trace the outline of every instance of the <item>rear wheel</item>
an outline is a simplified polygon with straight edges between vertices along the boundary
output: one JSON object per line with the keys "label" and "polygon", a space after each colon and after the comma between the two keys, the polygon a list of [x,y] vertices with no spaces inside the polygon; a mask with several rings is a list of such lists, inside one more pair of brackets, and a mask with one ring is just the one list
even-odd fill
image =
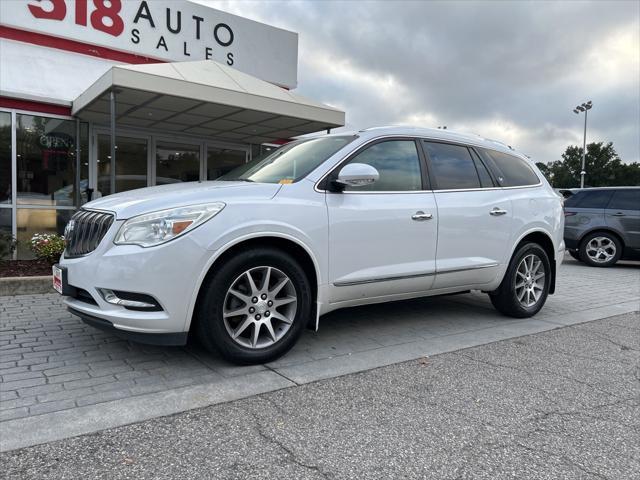
{"label": "rear wheel", "polygon": [[311,289],[304,271],[294,259],[284,252],[275,249],[263,248],[250,250],[223,263],[204,286],[199,304],[197,324],[199,338],[208,349],[218,351],[228,360],[239,364],[264,363],[273,360],[284,354],[294,345],[304,329],[311,312]]}
{"label": "rear wheel", "polygon": [[580,259],[587,264],[591,266],[602,267],[607,267],[612,266],[619,260],[622,253],[622,246],[617,237],[607,232],[595,232],[586,236],[581,243],[579,250]]}
{"label": "rear wheel", "polygon": [[550,261],[544,249],[536,243],[527,243],[519,247],[512,258],[504,278],[498,289],[490,294],[491,302],[497,310],[506,315],[518,318],[524,318],[533,316],[540,310],[546,301],[550,286],[551,274]]}

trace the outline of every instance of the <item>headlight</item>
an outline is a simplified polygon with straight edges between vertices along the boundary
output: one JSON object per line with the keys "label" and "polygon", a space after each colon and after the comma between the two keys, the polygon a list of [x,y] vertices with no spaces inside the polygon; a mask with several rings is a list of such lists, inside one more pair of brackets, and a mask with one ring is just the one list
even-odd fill
{"label": "headlight", "polygon": [[120,228],[113,243],[118,244],[133,244],[148,247],[162,244],[187,233],[216,215],[224,208],[225,204],[220,202],[207,204],[195,205],[159,211],[130,218]]}

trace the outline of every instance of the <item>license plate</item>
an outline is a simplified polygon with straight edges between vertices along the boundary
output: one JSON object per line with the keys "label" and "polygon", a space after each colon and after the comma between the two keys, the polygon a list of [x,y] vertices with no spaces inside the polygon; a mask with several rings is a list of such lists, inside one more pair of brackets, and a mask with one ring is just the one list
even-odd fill
{"label": "license plate", "polygon": [[55,265],[52,267],[53,283],[53,287],[58,293],[62,294],[63,292],[63,274],[62,269]]}

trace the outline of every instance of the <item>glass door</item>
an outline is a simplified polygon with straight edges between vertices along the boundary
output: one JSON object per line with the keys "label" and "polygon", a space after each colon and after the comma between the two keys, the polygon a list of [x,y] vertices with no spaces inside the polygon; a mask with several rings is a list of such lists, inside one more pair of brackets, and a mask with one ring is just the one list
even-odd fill
{"label": "glass door", "polygon": [[155,185],[161,185],[171,183],[181,182],[198,181],[200,178],[200,145],[194,144],[185,144],[165,141],[159,139],[156,143],[155,155],[156,167],[156,174]]}
{"label": "glass door", "polygon": [[213,180],[227,173],[238,166],[247,163],[247,151],[241,150],[217,147],[209,147],[207,150],[206,180]]}
{"label": "glass door", "polygon": [[[105,134],[97,134],[97,192],[92,197],[104,196],[115,193],[148,186],[148,138],[116,136],[116,153],[115,172],[111,172],[111,145],[110,136]],[[111,175],[115,175],[115,192],[111,192]]]}

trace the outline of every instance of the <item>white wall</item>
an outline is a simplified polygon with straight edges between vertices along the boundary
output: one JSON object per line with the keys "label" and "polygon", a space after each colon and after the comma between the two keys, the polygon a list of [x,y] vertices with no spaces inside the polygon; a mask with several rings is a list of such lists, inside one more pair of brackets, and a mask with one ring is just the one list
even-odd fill
{"label": "white wall", "polygon": [[113,65],[119,63],[85,55],[4,39],[0,39],[0,96],[5,96],[70,105],[71,102]]}

